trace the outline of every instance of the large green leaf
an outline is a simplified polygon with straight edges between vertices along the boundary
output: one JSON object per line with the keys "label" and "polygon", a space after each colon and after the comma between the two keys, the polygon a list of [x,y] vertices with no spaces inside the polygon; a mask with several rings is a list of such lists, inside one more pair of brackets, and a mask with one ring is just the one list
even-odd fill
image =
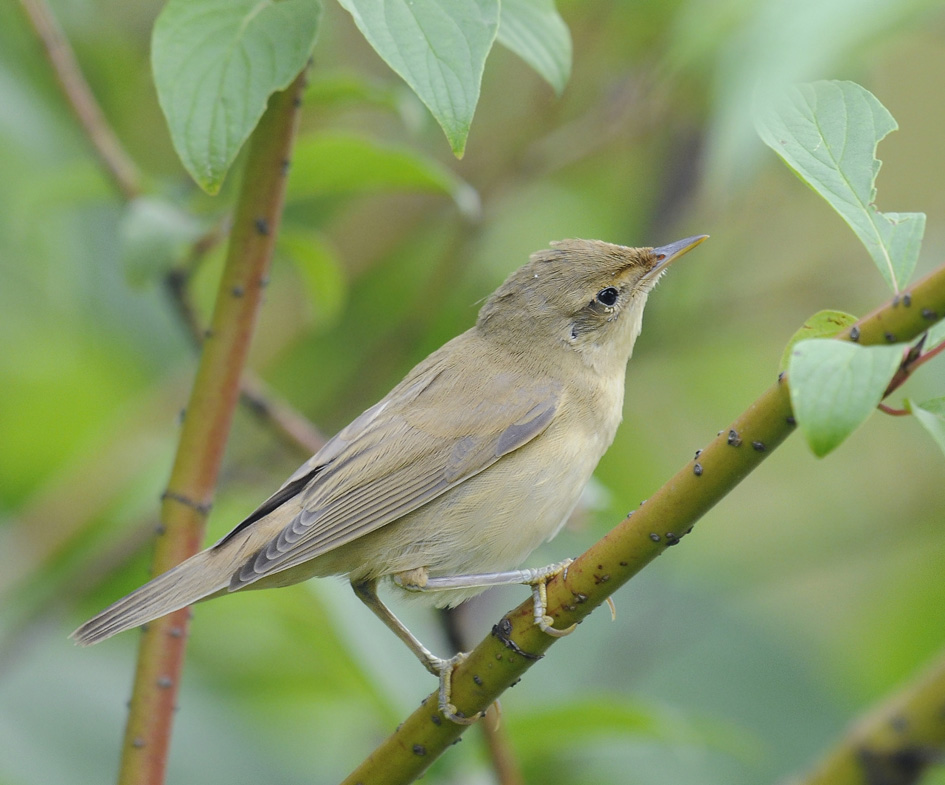
{"label": "large green leaf", "polygon": [[903,356],[904,347],[900,345],[884,346],[861,346],[852,342],[828,339],[802,340],[794,346],[788,366],[788,374],[793,411],[801,430],[814,453],[823,457],[837,446],[870,415],[880,401]]}
{"label": "large green leaf", "polygon": [[875,156],[877,143],[898,127],[891,115],[869,91],[852,82],[821,81],[790,88],[784,96],[761,107],[756,117],[756,127],[761,137],[795,172],[800,178],[830,203],[849,225],[866,247],[878,269],[895,292],[907,283],[915,269],[925,225],[924,213],[881,213],[875,206],[876,193],[875,182],[881,163]]}
{"label": "large green leaf", "polygon": [[314,46],[321,6],[317,0],[170,0],[156,19],[152,41],[152,64],[159,101],[168,123],[173,144],[187,171],[206,192],[217,193],[235,156],[256,125],[272,93],[285,88],[303,68]]}
{"label": "large green leaf", "polygon": [[401,76],[427,106],[443,129],[453,151],[458,157],[462,157],[479,94],[484,64],[499,29],[499,0],[339,0],[370,44],[395,72]]}
{"label": "large green leaf", "polygon": [[285,225],[280,231],[277,243],[277,250],[292,262],[300,278],[310,310],[311,320],[318,327],[333,323],[338,317],[344,305],[347,294],[347,284],[343,271],[343,265],[333,247],[317,232]]}
{"label": "large green leaf", "polygon": [[476,190],[443,165],[412,150],[382,145],[362,136],[337,132],[307,135],[299,140],[294,153],[287,194],[289,200],[334,193],[355,193],[390,190],[400,190],[442,193],[451,197],[466,215],[475,217],[479,215],[480,201]]}
{"label": "large green leaf", "polygon": [[500,24],[498,34],[499,42],[518,55],[541,75],[554,89],[560,95],[567,83],[571,69],[572,47],[569,30],[555,8],[554,0],[502,0]]}

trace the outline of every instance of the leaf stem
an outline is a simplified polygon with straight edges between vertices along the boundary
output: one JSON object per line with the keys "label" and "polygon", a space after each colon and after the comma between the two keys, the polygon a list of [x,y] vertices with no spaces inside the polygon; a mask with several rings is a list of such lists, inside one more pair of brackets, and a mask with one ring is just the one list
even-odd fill
{"label": "leaf stem", "polygon": [[891,407],[881,402],[878,406],[879,410],[890,416],[906,416],[911,414],[911,412],[905,409],[898,409]]}

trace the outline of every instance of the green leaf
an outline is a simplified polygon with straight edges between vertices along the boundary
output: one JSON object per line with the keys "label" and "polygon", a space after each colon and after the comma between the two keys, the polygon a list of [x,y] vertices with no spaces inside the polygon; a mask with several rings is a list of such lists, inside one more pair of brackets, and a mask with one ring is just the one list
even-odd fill
{"label": "green leaf", "polygon": [[906,402],[907,406],[919,422],[929,433],[941,449],[945,453],[945,397],[927,400],[921,403],[916,403],[910,400]]}
{"label": "green leaf", "polygon": [[286,88],[303,68],[314,46],[321,6],[317,0],[170,0],[155,21],[152,42],[152,64],[159,101],[168,123],[173,144],[187,171],[203,189],[212,194],[217,193],[231,164],[259,120],[272,93]]}
{"label": "green leaf", "polygon": [[813,452],[820,458],[836,447],[865,420],[881,401],[886,388],[902,359],[904,347],[900,345],[882,346],[863,346],[845,341],[825,339],[802,340],[794,346],[788,367],[791,401],[795,417]]}
{"label": "green leaf", "polygon": [[319,233],[288,227],[282,227],[277,243],[278,252],[290,260],[300,277],[311,308],[310,314],[316,327],[333,323],[341,312],[347,295],[347,284],[340,259],[334,250]]}
{"label": "green leaf", "polygon": [[857,317],[844,312],[832,310],[822,310],[809,317],[790,339],[784,349],[779,366],[780,371],[786,371],[794,345],[805,339],[833,337],[852,325],[857,321]]}
{"label": "green leaf", "polygon": [[569,30],[556,9],[554,0],[502,0],[498,41],[519,56],[550,84],[558,95],[562,93],[570,76],[572,53],[572,45]]}
{"label": "green leaf", "polygon": [[339,133],[307,135],[299,140],[295,149],[286,197],[290,200],[335,193],[359,193],[396,190],[442,193],[452,198],[463,213],[472,219],[479,216],[480,202],[477,192],[467,183],[441,164],[408,149],[382,145],[361,136]]}
{"label": "green leaf", "polygon": [[374,49],[396,73],[402,77],[429,109],[442,128],[455,155],[462,157],[479,94],[485,61],[496,37],[499,24],[499,0],[387,0],[381,3],[376,0],[338,0],[352,16],[357,26]]}
{"label": "green leaf", "polygon": [[388,85],[366,79],[363,75],[341,71],[325,73],[316,71],[306,86],[305,95],[305,102],[307,106],[314,104],[321,106],[329,106],[350,104],[375,106],[396,111],[404,88],[398,84],[395,89]]}
{"label": "green leaf", "polygon": [[761,137],[801,179],[831,204],[853,230],[866,247],[879,270],[892,289],[897,292],[908,282],[915,268],[925,227],[925,215],[921,213],[880,213],[874,204],[876,197],[875,181],[881,165],[875,154],[878,142],[898,127],[891,115],[869,91],[852,82],[820,81],[791,88],[783,98],[761,107],[756,116],[756,128]]}
{"label": "green leaf", "polygon": [[927,337],[922,351],[929,351],[945,341],[945,320],[941,320],[927,330]]}
{"label": "green leaf", "polygon": [[156,197],[146,196],[133,200],[122,216],[119,230],[121,259],[129,282],[135,285],[142,285],[162,276],[181,260],[188,247],[200,237],[204,229],[198,220],[172,203]]}

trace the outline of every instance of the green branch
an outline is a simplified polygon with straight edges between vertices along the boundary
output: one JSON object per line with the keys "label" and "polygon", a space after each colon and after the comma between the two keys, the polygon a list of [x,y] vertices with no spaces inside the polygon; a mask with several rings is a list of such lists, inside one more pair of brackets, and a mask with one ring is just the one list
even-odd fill
{"label": "green branch", "polygon": [[[252,136],[226,260],[211,321],[186,412],[173,468],[161,510],[161,534],[158,538],[152,568],[155,574],[165,571],[199,550],[203,538],[205,519],[211,505],[224,447],[240,391],[240,382],[267,277],[282,210],[287,166],[298,118],[298,106],[304,82],[304,71],[286,91],[272,95],[268,108]],[[154,785],[163,782],[175,703],[184,655],[189,608],[150,623],[143,634],[122,754],[119,782],[125,785]]]}
{"label": "green branch", "polygon": [[[609,596],[665,550],[681,541],[693,525],[795,430],[787,381],[782,378],[638,509],[570,565],[566,577],[560,576],[548,585],[548,611],[559,629],[583,620]],[[541,632],[533,622],[533,606],[530,599],[504,617],[452,675],[452,702],[468,717],[486,709],[558,640]],[[435,692],[344,781],[348,785],[364,782],[380,785],[412,782],[468,728],[448,721],[439,714]],[[945,265],[850,328],[857,330],[859,344],[874,344],[912,340],[945,314]],[[850,329],[837,338],[849,340]]]}
{"label": "green branch", "polygon": [[945,746],[945,715],[942,708],[945,704],[945,654],[943,654],[916,680],[855,724],[848,733],[809,775],[792,781],[792,785],[869,785],[873,783],[916,783],[930,765],[942,763]]}

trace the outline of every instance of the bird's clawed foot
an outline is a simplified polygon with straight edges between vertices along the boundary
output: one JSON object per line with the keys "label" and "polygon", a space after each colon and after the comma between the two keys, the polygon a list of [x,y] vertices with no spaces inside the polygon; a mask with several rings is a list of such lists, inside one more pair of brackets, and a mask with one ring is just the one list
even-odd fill
{"label": "bird's clawed foot", "polygon": [[534,610],[534,622],[543,632],[554,637],[563,637],[572,633],[578,624],[575,623],[564,629],[553,628],[554,619],[547,614],[547,590],[546,586],[548,581],[560,574],[567,578],[567,570],[573,560],[567,559],[559,563],[543,568],[534,570],[534,579],[528,582],[532,587]]}
{"label": "bird's clawed foot", "polygon": [[449,659],[438,659],[429,663],[439,679],[438,702],[439,711],[448,719],[456,724],[471,725],[484,716],[486,712],[479,712],[470,718],[461,713],[451,702],[451,683],[453,669],[467,658],[468,653],[460,652]]}

